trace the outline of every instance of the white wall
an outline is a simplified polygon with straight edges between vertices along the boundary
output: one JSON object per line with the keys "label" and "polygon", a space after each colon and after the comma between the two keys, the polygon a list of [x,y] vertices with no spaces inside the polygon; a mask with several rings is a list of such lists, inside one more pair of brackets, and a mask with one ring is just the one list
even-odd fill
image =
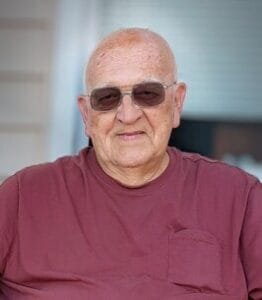
{"label": "white wall", "polygon": [[97,23],[99,10],[98,1],[92,0],[0,0],[0,182],[6,177],[26,166],[55,159],[59,156],[73,153],[88,141],[84,136],[77,111],[77,95],[83,92],[82,81],[82,75],[85,60],[96,42]]}
{"label": "white wall", "polygon": [[84,66],[88,55],[93,48],[97,40],[96,34],[98,18],[97,14],[99,10],[98,2],[94,0],[59,0],[57,19],[57,29],[54,38],[54,60],[52,82],[52,95],[51,99],[52,109],[52,114],[50,130],[50,158],[54,159],[59,156],[69,154],[75,152],[83,145],[88,143],[87,138],[83,135],[83,130],[77,109],[77,98],[80,93],[83,93],[82,81]]}
{"label": "white wall", "polygon": [[0,181],[15,171],[27,165],[47,160],[48,154],[48,146],[47,142],[48,134],[47,125],[50,115],[50,109],[49,105],[50,93],[49,83],[50,77],[50,69],[52,62],[52,41],[54,25],[54,13],[56,9],[56,1],[48,0],[44,1],[40,0],[0,0]]}

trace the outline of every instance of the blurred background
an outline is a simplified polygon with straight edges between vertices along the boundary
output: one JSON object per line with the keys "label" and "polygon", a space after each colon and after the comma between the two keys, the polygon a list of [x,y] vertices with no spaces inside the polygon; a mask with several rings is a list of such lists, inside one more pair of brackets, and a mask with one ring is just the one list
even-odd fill
{"label": "blurred background", "polygon": [[181,127],[172,134],[170,143],[186,151],[197,152],[239,166],[262,179],[262,83],[262,0],[132,0],[0,0],[0,181],[19,169],[32,164],[53,160],[62,155],[76,153],[89,142],[84,136],[81,122],[76,103],[77,95],[83,92],[82,76],[85,62],[98,40],[111,31],[119,28],[132,26],[149,28],[161,34],[168,40],[176,55],[179,71],[179,80],[187,83],[188,91]]}

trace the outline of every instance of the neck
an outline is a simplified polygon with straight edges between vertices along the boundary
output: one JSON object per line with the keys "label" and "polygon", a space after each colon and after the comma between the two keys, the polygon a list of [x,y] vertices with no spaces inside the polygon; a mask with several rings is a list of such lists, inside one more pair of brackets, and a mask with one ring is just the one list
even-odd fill
{"label": "neck", "polygon": [[166,151],[164,155],[161,159],[154,162],[148,163],[150,164],[133,167],[122,167],[105,163],[98,160],[99,164],[105,173],[117,181],[126,186],[133,187],[138,187],[144,185],[149,182],[160,176],[164,171],[167,167],[169,163],[169,156]]}

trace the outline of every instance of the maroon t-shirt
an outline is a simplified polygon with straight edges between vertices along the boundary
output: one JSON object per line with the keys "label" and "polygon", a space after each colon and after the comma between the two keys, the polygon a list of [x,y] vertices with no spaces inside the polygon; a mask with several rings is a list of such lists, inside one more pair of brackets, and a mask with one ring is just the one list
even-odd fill
{"label": "maroon t-shirt", "polygon": [[262,299],[262,187],[258,180],[238,169],[194,154],[186,154],[174,149],[169,148],[170,164],[160,177],[139,188],[130,188],[120,184],[105,174],[97,163],[94,151],[86,148],[77,156],[60,158],[56,162],[27,168],[10,177],[0,188],[0,300],[8,300],[143,300],[193,300],[233,300]]}

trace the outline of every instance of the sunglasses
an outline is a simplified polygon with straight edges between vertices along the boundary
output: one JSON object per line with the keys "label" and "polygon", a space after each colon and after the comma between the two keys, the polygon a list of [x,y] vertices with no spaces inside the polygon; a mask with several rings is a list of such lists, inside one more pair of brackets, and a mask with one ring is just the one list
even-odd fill
{"label": "sunglasses", "polygon": [[94,89],[89,95],[90,99],[91,106],[94,110],[99,111],[108,111],[112,110],[116,108],[121,104],[122,98],[126,95],[130,95],[134,103],[141,107],[150,107],[155,106],[161,103],[165,100],[165,90],[175,84],[176,82],[166,85],[159,82],[145,82],[134,85],[131,90],[122,92],[119,87],[106,87]]}

